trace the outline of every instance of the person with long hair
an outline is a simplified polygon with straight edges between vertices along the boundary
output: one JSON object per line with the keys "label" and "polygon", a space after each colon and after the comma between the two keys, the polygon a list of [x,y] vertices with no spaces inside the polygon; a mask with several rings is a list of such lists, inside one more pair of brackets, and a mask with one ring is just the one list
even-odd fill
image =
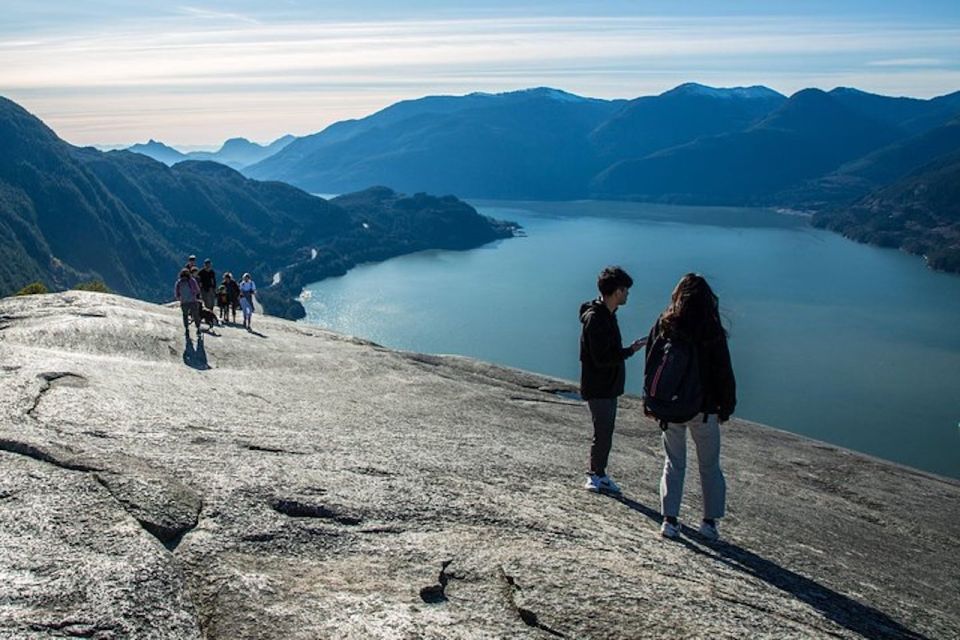
{"label": "person with long hair", "polygon": [[676,538],[680,532],[679,516],[686,466],[686,434],[689,429],[696,448],[703,498],[703,519],[698,532],[707,540],[714,541],[719,538],[718,520],[725,515],[726,485],[720,462],[720,425],[729,419],[736,407],[736,386],[727,341],[727,333],[721,323],[718,298],[702,275],[690,273],[683,276],[672,292],[671,301],[652,328],[647,341],[647,358],[656,337],[660,336],[689,341],[695,350],[702,392],[701,412],[687,423],[663,423],[662,443],[666,454],[660,485],[661,511],[664,518],[660,532],[666,538]]}

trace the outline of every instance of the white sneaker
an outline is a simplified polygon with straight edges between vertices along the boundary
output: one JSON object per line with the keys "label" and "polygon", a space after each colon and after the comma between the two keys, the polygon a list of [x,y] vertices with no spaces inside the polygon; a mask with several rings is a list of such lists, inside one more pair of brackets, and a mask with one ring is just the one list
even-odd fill
{"label": "white sneaker", "polygon": [[719,537],[718,525],[705,522],[702,522],[699,531],[700,536],[708,541],[713,542],[717,541]]}
{"label": "white sneaker", "polygon": [[620,488],[608,475],[604,475],[599,478],[600,484],[600,490],[605,493],[616,494],[622,493]]}
{"label": "white sneaker", "polygon": [[585,489],[589,491],[597,493],[601,492],[602,488],[601,476],[596,475],[591,473],[592,474],[588,474],[587,479],[583,487]]}
{"label": "white sneaker", "polygon": [[679,537],[681,528],[679,521],[675,524],[671,523],[664,519],[661,525],[660,532],[661,536],[671,539],[675,539]]}

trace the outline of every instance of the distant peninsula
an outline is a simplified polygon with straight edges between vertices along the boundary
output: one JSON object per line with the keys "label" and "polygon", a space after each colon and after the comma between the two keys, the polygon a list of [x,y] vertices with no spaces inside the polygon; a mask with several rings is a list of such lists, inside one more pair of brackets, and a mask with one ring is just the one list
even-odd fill
{"label": "distant peninsula", "polygon": [[151,301],[170,300],[175,276],[189,254],[212,258],[216,271],[251,272],[259,285],[266,311],[287,318],[303,317],[305,311],[295,299],[303,284],[345,271],[359,262],[378,260],[423,249],[469,249],[513,234],[516,225],[487,218],[454,196],[437,197],[421,193],[406,197],[382,186],[328,201],[283,183],[255,181],[224,165],[208,161],[187,160],[171,167],[138,153],[72,147],[36,118],[10,100],[0,100],[0,240],[0,296],[8,295],[34,280],[62,290],[84,280],[101,279],[110,290]]}
{"label": "distant peninsula", "polygon": [[[837,231],[855,240],[887,247],[898,248],[924,257],[930,267],[938,270],[960,273],[960,151],[936,159],[889,185],[869,194],[849,205],[831,207],[816,214],[813,218],[814,226]],[[960,130],[960,120],[953,125]]]}

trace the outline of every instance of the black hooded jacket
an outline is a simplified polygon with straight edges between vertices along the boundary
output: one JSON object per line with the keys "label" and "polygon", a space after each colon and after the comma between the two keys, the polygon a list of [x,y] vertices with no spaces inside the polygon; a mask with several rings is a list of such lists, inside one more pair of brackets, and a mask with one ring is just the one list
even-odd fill
{"label": "black hooded jacket", "polygon": [[216,272],[212,269],[200,269],[198,273],[199,282],[202,290],[215,290],[217,285]]}
{"label": "black hooded jacket", "polygon": [[581,382],[580,394],[583,399],[611,399],[624,394],[625,378],[625,366],[624,361],[635,353],[631,349],[622,347],[622,339],[615,313],[612,313],[601,300],[582,303],[580,310],[580,320],[582,324],[580,340]]}

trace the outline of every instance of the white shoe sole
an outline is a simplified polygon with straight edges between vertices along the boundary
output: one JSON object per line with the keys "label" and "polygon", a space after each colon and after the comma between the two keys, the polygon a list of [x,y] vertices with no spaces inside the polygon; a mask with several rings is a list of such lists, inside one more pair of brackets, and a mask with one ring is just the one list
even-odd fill
{"label": "white shoe sole", "polygon": [[614,491],[606,488],[590,486],[585,486],[584,490],[594,493],[601,494],[605,495],[618,496],[622,495],[622,491]]}

